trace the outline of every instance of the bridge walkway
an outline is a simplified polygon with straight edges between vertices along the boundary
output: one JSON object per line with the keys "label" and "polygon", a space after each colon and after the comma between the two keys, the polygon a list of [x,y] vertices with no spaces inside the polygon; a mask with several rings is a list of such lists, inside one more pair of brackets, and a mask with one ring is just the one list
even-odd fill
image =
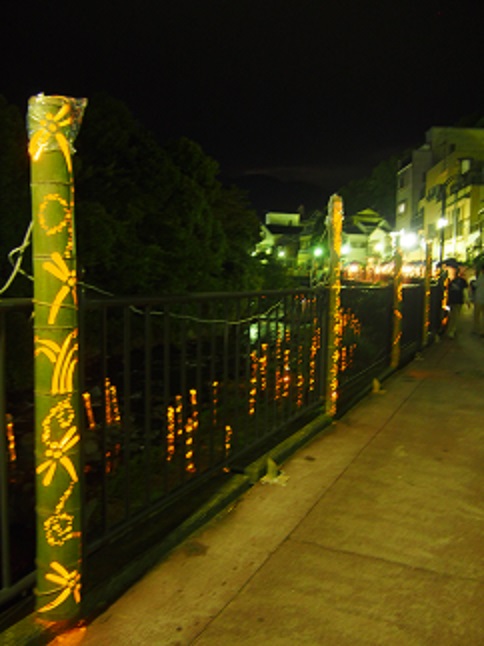
{"label": "bridge walkway", "polygon": [[453,340],[444,338],[383,383],[380,391],[370,394],[330,428],[287,460],[280,474],[266,482],[260,480],[233,505],[184,541],[116,602],[86,626],[56,638],[52,644],[81,644],[85,646],[111,646],[115,644],[175,646],[269,645],[354,646],[438,644],[472,646],[484,643],[484,338],[472,336],[469,313],[462,322],[462,332]]}

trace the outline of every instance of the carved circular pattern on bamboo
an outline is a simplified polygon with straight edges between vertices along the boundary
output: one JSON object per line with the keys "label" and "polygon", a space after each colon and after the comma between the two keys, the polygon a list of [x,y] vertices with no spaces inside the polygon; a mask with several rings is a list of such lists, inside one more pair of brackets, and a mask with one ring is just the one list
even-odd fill
{"label": "carved circular pattern on bamboo", "polygon": [[62,231],[64,228],[69,227],[72,221],[72,211],[68,201],[56,193],[46,194],[40,206],[38,214],[40,227],[45,231],[48,236],[54,235]]}

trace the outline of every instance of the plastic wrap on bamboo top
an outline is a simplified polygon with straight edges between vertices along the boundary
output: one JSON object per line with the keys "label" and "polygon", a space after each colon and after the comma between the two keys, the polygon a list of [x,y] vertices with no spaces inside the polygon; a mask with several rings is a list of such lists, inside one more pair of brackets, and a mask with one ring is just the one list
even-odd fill
{"label": "plastic wrap on bamboo top", "polygon": [[27,125],[29,140],[29,152],[33,160],[38,160],[43,152],[61,149],[70,167],[70,157],[75,151],[73,144],[80,128],[84,111],[87,104],[87,99],[83,98],[78,99],[61,96],[47,96],[43,94],[39,94],[29,99],[27,121]]}

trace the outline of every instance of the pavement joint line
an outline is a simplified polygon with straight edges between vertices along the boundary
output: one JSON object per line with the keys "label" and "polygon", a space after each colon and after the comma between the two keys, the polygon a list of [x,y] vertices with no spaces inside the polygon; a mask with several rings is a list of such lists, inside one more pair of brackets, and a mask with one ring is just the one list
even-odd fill
{"label": "pavement joint line", "polygon": [[338,553],[361,558],[368,560],[374,560],[386,564],[394,565],[418,572],[435,575],[439,577],[451,580],[459,580],[459,581],[476,583],[484,586],[484,580],[474,577],[464,576],[447,572],[442,572],[434,569],[421,566],[412,565],[407,563],[374,555],[362,553],[360,552],[327,546],[314,541],[304,540],[295,538],[288,536],[285,540],[290,541],[294,543],[310,545],[332,553]]}
{"label": "pavement joint line", "polygon": [[283,544],[288,540],[287,535],[274,549],[269,552],[259,565],[246,579],[240,586],[239,588],[235,588],[231,596],[219,609],[215,614],[208,619],[200,631],[190,643],[192,644],[196,644],[196,640],[204,633],[211,624],[215,622],[236,599],[249,585],[252,581],[263,568],[280,547]]}
{"label": "pavement joint line", "polygon": [[[324,492],[318,500],[308,510],[306,516],[309,514],[319,501],[323,499],[337,482],[344,476],[364,452],[386,428],[393,418],[403,405],[409,399],[411,395],[408,395],[398,406],[398,408],[384,421],[380,427],[378,427],[367,441],[352,458],[351,460],[332,481],[325,489]],[[344,417],[342,417],[340,421],[344,421]]]}

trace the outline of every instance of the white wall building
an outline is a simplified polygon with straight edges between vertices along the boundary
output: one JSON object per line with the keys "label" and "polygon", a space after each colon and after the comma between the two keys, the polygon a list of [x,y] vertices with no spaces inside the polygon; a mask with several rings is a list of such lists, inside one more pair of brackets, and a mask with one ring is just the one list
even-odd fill
{"label": "white wall building", "polygon": [[403,229],[417,233],[432,245],[432,259],[437,260],[452,256],[462,262],[471,260],[483,249],[484,205],[484,128],[459,128],[433,127],[426,134],[426,144],[411,153],[410,159],[403,162],[397,174],[397,202],[396,231]]}

